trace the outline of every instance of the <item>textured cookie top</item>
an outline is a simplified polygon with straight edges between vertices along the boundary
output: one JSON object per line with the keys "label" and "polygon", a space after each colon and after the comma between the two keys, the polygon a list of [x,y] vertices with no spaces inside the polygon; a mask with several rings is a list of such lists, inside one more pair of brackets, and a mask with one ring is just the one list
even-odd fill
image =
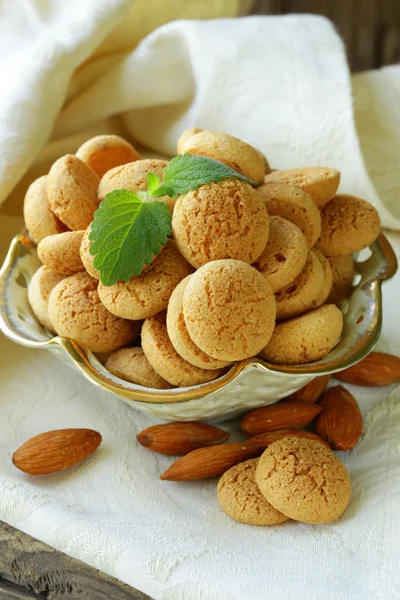
{"label": "textured cookie top", "polygon": [[257,182],[262,183],[265,172],[265,163],[263,158],[257,150],[245,142],[228,134],[204,130],[191,135],[179,143],[179,154],[184,154],[188,153],[205,156],[221,161],[242,174]]}
{"label": "textured cookie top", "polygon": [[324,206],[321,212],[322,226],[321,235],[316,245],[326,256],[333,256],[351,254],[359,251],[373,243],[380,233],[380,219],[378,213],[374,207],[366,201],[350,195],[338,195]]}
{"label": "textured cookie top", "polygon": [[26,193],[24,201],[24,221],[30,237],[35,243],[39,243],[44,238],[48,236],[67,231],[68,228],[53,214],[50,208],[47,192],[47,176],[42,176],[34,181],[29,187]]}
{"label": "textured cookie top", "polygon": [[215,359],[201,351],[196,345],[190,337],[187,329],[183,314],[183,296],[190,279],[191,274],[177,285],[172,294],[168,304],[167,317],[166,323],[169,337],[175,349],[185,360],[198,367],[206,369],[219,369],[228,366],[230,363],[226,361],[222,361]]}
{"label": "textured cookie top", "polygon": [[327,167],[300,167],[302,168],[289,169],[278,171],[271,173],[265,177],[265,183],[283,183],[297,187],[310,195],[318,207],[322,206],[334,197],[339,186],[340,180],[340,172],[335,169]]}
{"label": "textured cookie top", "polygon": [[106,172],[115,167],[138,160],[141,157],[134,147],[128,142],[122,138],[116,135],[99,135],[88,140],[77,150],[76,155],[79,158],[86,164],[101,178]]}
{"label": "textured cookie top", "polygon": [[205,185],[178,198],[175,206],[172,223],[173,234],[177,244],[183,256],[196,268],[214,260],[231,258],[249,263],[253,263],[260,255],[264,249],[268,239],[269,223],[269,217],[263,201],[255,190],[249,185],[238,180],[226,180],[222,182]]}
{"label": "textured cookie top", "polygon": [[285,438],[270,445],[260,458],[256,471],[256,481],[260,489],[268,501],[277,509],[292,519],[312,523],[326,523],[337,519],[343,514],[349,503],[351,491],[351,484],[347,470],[341,462],[332,452],[317,441],[303,438]]}
{"label": "textured cookie top", "polygon": [[341,256],[329,257],[329,261],[332,271],[333,279],[331,291],[328,297],[327,302],[340,306],[345,299],[350,295],[354,274],[354,262],[351,255],[345,255]]}
{"label": "textured cookie top", "polygon": [[218,483],[217,491],[219,503],[224,511],[231,517],[240,522],[253,525],[266,526],[276,525],[285,522],[288,518],[272,506],[261,492],[255,480],[255,474],[259,459],[255,458],[241,463],[231,468],[223,474]]}
{"label": "textured cookie top", "polygon": [[266,276],[273,291],[276,292],[288,285],[297,277],[305,265],[308,255],[308,247],[306,239],[300,229],[294,224],[289,221],[278,216],[271,216],[270,221],[268,242],[264,250],[254,265],[258,270]]}
{"label": "textured cookie top", "polygon": [[323,255],[321,251],[314,249],[313,251],[316,255],[320,262],[323,268],[324,276],[323,284],[321,289],[320,294],[315,304],[316,307],[321,306],[327,299],[331,291],[332,287],[333,279],[333,275],[329,260]]}
{"label": "textured cookie top", "polygon": [[81,260],[80,253],[80,247],[84,235],[84,231],[71,231],[63,233],[49,236],[45,238],[39,243],[37,251],[39,259],[46,265],[58,273],[65,275],[70,275],[84,270],[84,266]]}
{"label": "textured cookie top", "polygon": [[312,247],[319,238],[321,231],[321,217],[318,208],[310,195],[298,188],[282,183],[265,183],[257,188],[257,193],[259,193],[265,202],[269,215],[276,215],[284,218],[297,225],[301,230],[305,236],[309,246]]}
{"label": "textured cookie top", "polygon": [[305,266],[295,280],[276,294],[277,314],[277,320],[282,320],[290,318],[300,314],[314,307],[321,294],[324,281],[324,270],[320,261],[314,251],[310,249]]}
{"label": "textured cookie top", "polygon": [[138,347],[132,348],[123,348],[111,354],[106,363],[106,368],[114,375],[122,379],[145,387],[157,389],[170,389],[174,387],[156,373],[145,356],[142,348]]}
{"label": "textured cookie top", "polygon": [[87,272],[94,278],[100,280],[100,272],[93,264],[95,257],[90,254],[90,247],[92,243],[89,239],[89,235],[91,230],[91,226],[90,225],[84,233],[81,243],[80,250],[80,254],[81,260]]}
{"label": "textured cookie top", "polygon": [[162,312],[155,316],[146,319],[143,325],[141,334],[143,351],[154,370],[162,377],[174,386],[185,387],[199,384],[211,381],[219,376],[224,372],[221,370],[207,370],[199,368],[187,362],[177,353],[172,344],[168,335],[166,323],[166,313]]}
{"label": "textured cookie top", "polygon": [[220,260],[209,263],[197,271],[190,280],[184,294],[183,309],[185,322],[190,336],[197,346],[207,354],[221,360],[230,361],[243,359],[256,355],[271,337],[275,324],[276,307],[274,295],[265,277],[254,268],[244,262],[232,260]]}
{"label": "textured cookie top", "polygon": [[53,290],[50,295],[48,311],[51,320],[58,335],[74,339],[93,352],[111,352],[129,344],[140,333],[140,323],[121,319],[112,314],[102,305],[97,291],[98,281],[89,276],[86,272],[81,272],[62,280]]}
{"label": "textured cookie top", "polygon": [[46,266],[41,266],[34,274],[28,286],[28,297],[31,307],[39,322],[49,330],[55,333],[55,331],[48,315],[48,301],[52,290],[64,277]]}
{"label": "textured cookie top", "polygon": [[194,270],[180,254],[173,240],[168,239],[167,245],[148,267],[144,270],[140,276],[133,277],[127,282],[118,282],[111,286],[106,286],[99,282],[99,294],[102,302],[109,311],[118,316],[129,319],[138,320],[152,316],[166,309],[170,297],[177,284]]}

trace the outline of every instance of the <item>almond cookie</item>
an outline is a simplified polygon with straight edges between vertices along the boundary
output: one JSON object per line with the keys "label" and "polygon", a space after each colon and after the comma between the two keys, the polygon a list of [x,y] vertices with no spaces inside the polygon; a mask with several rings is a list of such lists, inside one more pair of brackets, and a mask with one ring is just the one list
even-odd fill
{"label": "almond cookie", "polygon": [[315,304],[315,307],[321,306],[327,299],[331,291],[333,282],[333,275],[329,260],[318,250],[314,249],[313,251],[316,255],[321,263],[324,272],[324,276],[323,285],[319,296]]}
{"label": "almond cookie", "polygon": [[100,272],[93,264],[95,257],[90,254],[90,247],[92,242],[89,240],[89,236],[91,229],[91,224],[85,232],[83,236],[80,248],[80,254],[81,260],[87,272],[94,278],[100,280]]}
{"label": "almond cookie", "polygon": [[183,131],[183,132],[180,136],[177,143],[177,153],[180,154],[184,154],[184,152],[182,152],[184,145],[189,138],[198,133],[204,131],[203,129],[195,127],[191,128],[189,128]]}
{"label": "almond cookie", "polygon": [[351,255],[344,255],[342,256],[329,257],[329,262],[332,270],[333,278],[332,288],[327,300],[327,302],[340,306],[346,298],[348,298],[351,292],[354,275],[354,263]]}
{"label": "almond cookie", "polygon": [[266,276],[273,291],[276,292],[288,285],[298,276],[304,267],[307,260],[309,250],[307,242],[301,230],[294,224],[289,221],[278,216],[270,216],[269,236],[267,245],[261,255],[254,264],[259,271]]}
{"label": "almond cookie", "polygon": [[285,320],[301,314],[314,307],[320,298],[322,292],[324,281],[324,269],[314,250],[310,250],[304,267],[296,279],[287,286],[276,293],[277,320]]}
{"label": "almond cookie", "polygon": [[139,335],[141,323],[121,319],[111,314],[101,303],[97,291],[98,281],[89,276],[86,272],[81,272],[63,279],[51,292],[49,301],[48,310],[49,317],[58,335],[64,337],[71,338],[92,352],[112,352],[130,343]]}
{"label": "almond cookie", "polygon": [[76,156],[86,164],[101,178],[106,172],[115,167],[136,161],[140,159],[140,155],[132,145],[122,138],[116,135],[99,135],[88,140],[76,151]]}
{"label": "almond cookie", "polygon": [[152,367],[140,347],[133,348],[123,348],[113,353],[107,360],[105,365],[109,372],[122,379],[145,387],[156,389],[171,389],[173,386],[157,374]]}
{"label": "almond cookie", "polygon": [[55,330],[50,320],[48,313],[48,303],[50,294],[52,290],[64,277],[46,266],[42,266],[36,271],[31,280],[28,287],[28,297],[30,305],[39,322],[47,329],[55,334]]}
{"label": "almond cookie", "polygon": [[280,364],[301,364],[315,361],[326,356],[339,340],[343,326],[343,315],[335,305],[327,304],[303,315],[278,324],[275,329],[270,341],[260,352],[260,356],[271,363]]}
{"label": "almond cookie", "polygon": [[166,246],[150,265],[138,277],[134,276],[127,282],[118,282],[111,286],[105,286],[100,281],[98,291],[101,300],[105,307],[115,315],[126,319],[139,320],[155,315],[167,308],[169,299],[173,291],[180,281],[193,272],[192,268],[180,254],[174,241],[169,239]]}
{"label": "almond cookie", "polygon": [[152,367],[160,376],[174,386],[183,387],[187,387],[211,381],[223,374],[223,370],[208,370],[199,368],[185,361],[175,350],[169,338],[166,323],[166,313],[162,312],[155,316],[146,319],[143,325],[141,334],[142,340],[142,346],[144,353]]}
{"label": "almond cookie", "polygon": [[85,231],[71,231],[46,237],[38,244],[37,253],[39,258],[46,266],[63,275],[67,276],[84,270],[84,266],[81,260],[80,253],[80,247]]}
{"label": "almond cookie", "polygon": [[327,256],[336,256],[355,253],[372,244],[380,234],[380,219],[378,213],[374,207],[366,201],[350,195],[338,195],[321,209],[322,229],[316,247]]}
{"label": "almond cookie", "polygon": [[175,205],[172,222],[173,235],[180,251],[190,264],[197,268],[213,260],[230,258],[243,261],[251,264],[260,256],[267,243],[269,227],[269,217],[263,201],[255,190],[249,185],[238,180],[226,180],[219,183],[208,184],[179,197]]}
{"label": "almond cookie", "polygon": [[298,188],[281,183],[265,183],[257,188],[257,191],[261,196],[265,202],[269,215],[275,215],[280,216],[290,221],[299,227],[305,236],[310,248],[315,244],[321,233],[321,218],[320,213],[315,203],[309,194]]}
{"label": "almond cookie", "polygon": [[193,135],[189,136],[179,144],[179,154],[184,154],[188,153],[198,155],[210,157],[226,164],[243,175],[259,183],[263,182],[265,171],[265,164],[264,159],[256,149],[243,141],[228,134],[204,130]]}
{"label": "almond cookie", "polygon": [[218,483],[217,492],[220,505],[226,514],[237,521],[251,525],[268,526],[277,525],[289,520],[286,516],[277,510],[269,503],[261,492],[255,480],[255,474],[259,459],[254,457],[231,468],[223,474]]}
{"label": "almond cookie", "polygon": [[44,238],[48,236],[67,231],[68,228],[51,212],[47,192],[47,176],[42,176],[34,181],[29,187],[25,196],[24,203],[24,217],[25,225],[28,231],[30,238],[37,244]]}
{"label": "almond cookie", "polygon": [[185,322],[183,314],[183,296],[190,279],[193,276],[189,275],[179,283],[173,292],[169,301],[168,306],[166,323],[169,337],[175,349],[181,357],[190,363],[200,368],[207,369],[216,369],[223,368],[229,365],[229,362],[217,360],[206,354],[199,349],[190,338]]}
{"label": "almond cookie", "polygon": [[300,168],[290,169],[273,172],[265,177],[265,183],[284,183],[301,189],[310,195],[318,207],[322,206],[334,197],[339,186],[340,180],[340,172],[335,169],[327,167],[304,167]]}
{"label": "almond cookie", "polygon": [[260,457],[255,476],[256,481],[262,493],[273,506],[291,519],[315,524],[331,522],[339,518],[344,512],[349,504],[351,492],[351,485],[349,475],[343,463],[327,448],[317,441],[304,438],[285,438],[270,445]]}
{"label": "almond cookie", "polygon": [[[101,179],[98,191],[98,198],[101,202],[107,194],[115,190],[122,189],[130,190],[134,192],[147,190],[147,177],[148,173],[153,173],[159,177],[160,183],[163,179],[163,172],[168,163],[167,161],[155,159],[145,159],[123,165],[112,169],[106,173]],[[175,199],[168,196],[163,196],[156,199],[149,199],[149,201],[162,201],[173,211]]]}
{"label": "almond cookie", "polygon": [[66,155],[56,161],[51,168],[47,180],[47,191],[50,207],[53,213],[71,230],[85,230],[93,220],[94,213],[98,206],[97,197],[97,191],[100,179],[83,161],[74,155]]}
{"label": "almond cookie", "polygon": [[183,306],[184,319],[191,339],[206,354],[223,361],[241,360],[256,355],[270,339],[275,326],[276,306],[274,295],[265,277],[254,268],[244,262],[233,260],[218,260],[207,264],[197,271],[191,278],[184,293]]}

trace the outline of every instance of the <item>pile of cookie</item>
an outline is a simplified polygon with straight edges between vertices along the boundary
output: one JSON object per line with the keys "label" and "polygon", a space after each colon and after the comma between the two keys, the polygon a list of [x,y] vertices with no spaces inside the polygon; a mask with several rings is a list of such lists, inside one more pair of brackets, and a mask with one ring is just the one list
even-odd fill
{"label": "pile of cookie", "polygon": [[[191,386],[216,379],[234,362],[258,355],[274,364],[294,364],[312,362],[326,355],[340,339],[343,323],[340,306],[350,293],[354,271],[352,254],[370,245],[379,235],[380,223],[376,210],[365,201],[349,195],[336,195],[341,174],[333,168],[315,167],[279,171],[271,170],[265,157],[250,145],[229,135],[194,128],[184,132],[178,141],[178,154],[195,154],[216,159],[261,185],[254,186],[238,179],[228,179],[203,185],[174,199],[166,196],[156,199],[167,205],[172,213],[172,238],[139,276],[107,286],[102,283],[90,251],[89,233],[96,209],[107,194],[115,190],[147,191],[147,173],[157,174],[161,181],[167,161],[151,159],[142,160],[133,146],[118,136],[105,135],[92,138],[80,147],[75,155],[66,155],[56,161],[47,175],[33,182],[26,194],[24,209],[25,221],[31,239],[38,244],[38,255],[43,264],[33,277],[28,289],[30,304],[37,318],[49,331],[75,340],[94,353],[107,353],[106,368],[116,376],[139,385],[159,389]],[[135,343],[141,333],[141,345]]]}

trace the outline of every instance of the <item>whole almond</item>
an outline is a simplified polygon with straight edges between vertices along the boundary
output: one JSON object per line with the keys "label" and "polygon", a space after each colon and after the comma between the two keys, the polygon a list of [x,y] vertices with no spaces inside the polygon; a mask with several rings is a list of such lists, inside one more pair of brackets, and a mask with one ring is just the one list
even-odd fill
{"label": "whole almond", "polygon": [[339,450],[350,450],[356,445],[361,435],[363,426],[363,419],[357,402],[351,393],[342,386],[338,385],[329,389],[321,399],[320,404],[323,408],[322,412],[318,417],[316,421],[316,430],[320,437],[325,440],[331,445],[332,449]]}
{"label": "whole almond", "polygon": [[247,445],[260,445],[263,449],[267,447],[274,442],[288,437],[303,438],[312,439],[318,441],[323,445],[330,449],[330,445],[315,433],[298,429],[282,429],[282,430],[267,432],[260,434],[254,436],[245,441]]}
{"label": "whole almond", "polygon": [[260,456],[267,446],[259,445],[250,445],[245,442],[230,442],[232,443],[223,444],[195,450],[191,452],[174,462],[160,477],[163,480],[177,481],[206,479],[219,476],[233,466],[250,458]]}
{"label": "whole almond", "polygon": [[173,422],[175,423],[162,424],[149,427],[137,435],[138,442],[143,446],[155,452],[171,455],[184,455],[196,449],[220,443],[226,441],[230,436],[230,434],[214,426],[195,422]]}
{"label": "whole almond", "polygon": [[264,408],[257,409],[246,414],[241,421],[241,428],[246,434],[250,436],[269,431],[274,431],[286,428],[300,428],[310,423],[321,411],[322,407],[317,405],[301,402],[283,402],[285,403],[271,405]]}
{"label": "whole almond", "polygon": [[316,403],[322,395],[326,389],[331,377],[330,375],[316,377],[309,383],[286,399],[285,398],[285,402],[291,401],[296,402]]}
{"label": "whole almond", "polygon": [[372,352],[357,364],[334,375],[336,379],[348,383],[363,386],[385,386],[400,382],[400,357],[385,353],[377,352]]}
{"label": "whole almond", "polygon": [[102,437],[98,432],[88,429],[64,429],[62,430],[54,430],[40,434],[30,439],[21,446],[16,451],[13,455],[12,460],[15,466],[23,472],[33,475],[38,475],[47,474],[60,471],[76,464],[91,455],[98,447],[102,441]]}

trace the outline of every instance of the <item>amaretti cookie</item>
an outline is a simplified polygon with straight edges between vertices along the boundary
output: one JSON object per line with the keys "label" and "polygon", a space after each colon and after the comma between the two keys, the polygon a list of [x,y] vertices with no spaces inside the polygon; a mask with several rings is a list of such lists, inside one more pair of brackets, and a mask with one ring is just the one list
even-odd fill
{"label": "amaretti cookie", "polygon": [[99,177],[82,161],[76,155],[65,155],[56,161],[52,166],[48,175],[47,184],[47,191],[50,207],[53,213],[71,230],[85,230],[93,220],[94,213],[98,206],[97,197],[97,191],[99,184]]}
{"label": "amaretti cookie", "polygon": [[107,360],[105,366],[114,375],[122,379],[145,387],[157,389],[170,389],[174,387],[156,373],[150,364],[141,347],[135,347],[133,348],[123,348],[111,354]]}
{"label": "amaretti cookie", "polygon": [[200,368],[209,369],[219,369],[231,364],[228,362],[215,359],[201,351],[192,340],[189,335],[183,315],[183,296],[192,275],[189,275],[177,285],[170,298],[168,306],[166,323],[169,337],[175,349],[181,357],[190,363]]}
{"label": "amaretti cookie", "polygon": [[63,279],[52,291],[50,295],[48,310],[49,317],[58,335],[73,339],[92,352],[112,352],[129,344],[139,335],[141,323],[121,319],[112,314],[102,305],[97,291],[98,281],[85,272],[81,272]]}
{"label": "amaretti cookie", "polygon": [[46,266],[42,266],[36,271],[31,280],[28,287],[28,297],[30,305],[39,322],[51,332],[56,333],[48,314],[48,303],[51,291],[64,277]]}
{"label": "amaretti cookie", "polygon": [[314,307],[320,298],[324,282],[324,270],[321,262],[314,251],[310,249],[305,266],[295,280],[287,286],[276,293],[277,320],[284,320],[301,314]]}
{"label": "amaretti cookie", "polygon": [[101,178],[106,172],[115,167],[138,160],[141,157],[134,147],[128,142],[122,138],[116,135],[100,135],[87,140],[77,151],[75,155],[86,164]]}
{"label": "amaretti cookie", "polygon": [[333,282],[333,275],[329,260],[318,250],[314,249],[313,251],[316,255],[320,261],[323,268],[324,276],[323,284],[320,293],[319,297],[315,303],[315,307],[321,306],[327,299],[331,291]]}
{"label": "amaretti cookie", "polygon": [[177,153],[179,154],[183,154],[182,150],[186,142],[191,136],[195,135],[200,132],[205,131],[202,129],[197,127],[193,127],[191,128],[185,129],[180,136],[177,143]]}
{"label": "amaretti cookie", "polygon": [[325,305],[298,317],[277,324],[269,343],[261,351],[259,355],[269,362],[277,364],[300,364],[315,361],[327,355],[339,340],[343,326],[343,316],[341,312],[334,304]]}
{"label": "amaretti cookie", "polygon": [[155,316],[149,318],[144,321],[141,334],[143,351],[149,362],[155,371],[164,379],[174,386],[185,387],[208,382],[220,376],[224,370],[208,370],[199,368],[185,361],[175,350],[169,338],[166,323],[166,313],[162,312]]}
{"label": "amaretti cookie", "polygon": [[172,222],[173,235],[180,251],[187,261],[196,268],[214,260],[231,258],[252,264],[260,256],[267,243],[269,228],[269,217],[263,200],[251,186],[238,180],[226,180],[221,182],[204,185],[179,197],[175,205]]}
{"label": "amaretti cookie", "polygon": [[293,223],[279,216],[271,216],[269,226],[269,236],[267,244],[264,250],[254,265],[260,272],[266,276],[273,291],[276,292],[288,285],[298,276],[304,267],[307,260],[309,250],[307,242],[301,230]]}
{"label": "amaretti cookie", "polygon": [[327,299],[327,302],[340,306],[346,298],[350,295],[354,274],[354,262],[351,255],[345,255],[341,256],[329,257],[329,262],[332,270],[333,280],[331,291]]}
{"label": "amaretti cookie", "polygon": [[300,188],[305,192],[309,194],[319,208],[334,197],[339,186],[340,180],[340,172],[333,168],[325,167],[300,167],[302,168],[288,169],[278,171],[268,174],[265,178],[265,183],[283,183]]}
{"label": "amaretti cookie", "polygon": [[272,290],[265,277],[253,267],[243,262],[234,260],[218,260],[207,264],[197,271],[191,278],[184,293],[183,304],[183,314],[190,337],[199,348],[208,355],[223,361],[241,360],[256,355],[270,339],[275,326],[276,304]]}
{"label": "amaretti cookie", "polygon": [[255,480],[255,474],[259,459],[254,457],[231,468],[223,474],[218,483],[217,491],[219,503],[226,514],[237,521],[251,525],[266,526],[278,525],[288,520],[286,516],[273,507],[266,499],[260,490]]}
{"label": "amaretti cookie", "polygon": [[51,211],[47,194],[47,176],[42,176],[34,181],[29,187],[25,196],[24,203],[24,219],[30,238],[37,244],[44,238],[48,236],[53,235],[67,231],[66,225],[59,220],[55,214]]}
{"label": "amaretti cookie", "polygon": [[85,231],[71,231],[46,237],[39,243],[37,251],[39,259],[48,267],[65,276],[73,274],[84,270],[85,268],[82,262],[80,254],[80,247]]}
{"label": "amaretti cookie", "polygon": [[128,282],[118,282],[111,286],[105,286],[100,281],[98,290],[101,301],[107,309],[115,315],[123,318],[137,320],[153,316],[167,308],[169,299],[173,291],[180,281],[194,270],[182,256],[173,240],[169,239],[166,246],[147,268],[137,277],[133,276]]}
{"label": "amaretti cookie", "polygon": [[81,260],[86,270],[90,275],[96,279],[100,279],[100,271],[93,265],[95,257],[90,254],[90,250],[91,242],[89,239],[89,235],[91,230],[91,224],[84,233],[81,244],[80,249],[80,254]]}
{"label": "amaretti cookie", "polygon": [[275,442],[268,447],[260,458],[256,470],[255,479],[261,491],[267,500],[278,510],[291,519],[315,524],[331,522],[339,518],[345,511],[349,503],[351,492],[351,485],[349,475],[343,463],[327,448],[318,441],[304,438],[286,438]]}
{"label": "amaretti cookie", "polygon": [[374,207],[366,201],[350,195],[338,195],[324,206],[321,211],[322,229],[316,247],[327,256],[334,256],[350,254],[359,251],[373,243],[380,233],[380,219],[378,213]]}
{"label": "amaretti cookie", "polygon": [[261,196],[265,202],[269,215],[276,215],[286,219],[295,224],[299,227],[305,236],[309,246],[312,247],[318,239],[321,233],[321,217],[317,206],[309,194],[298,188],[282,183],[265,183],[257,188],[257,191]]}
{"label": "amaretti cookie", "polygon": [[188,153],[210,157],[226,164],[235,170],[256,182],[260,183],[263,181],[265,172],[265,164],[264,159],[257,150],[245,142],[228,134],[204,130],[193,135],[189,136],[179,144],[179,154],[184,154]]}

